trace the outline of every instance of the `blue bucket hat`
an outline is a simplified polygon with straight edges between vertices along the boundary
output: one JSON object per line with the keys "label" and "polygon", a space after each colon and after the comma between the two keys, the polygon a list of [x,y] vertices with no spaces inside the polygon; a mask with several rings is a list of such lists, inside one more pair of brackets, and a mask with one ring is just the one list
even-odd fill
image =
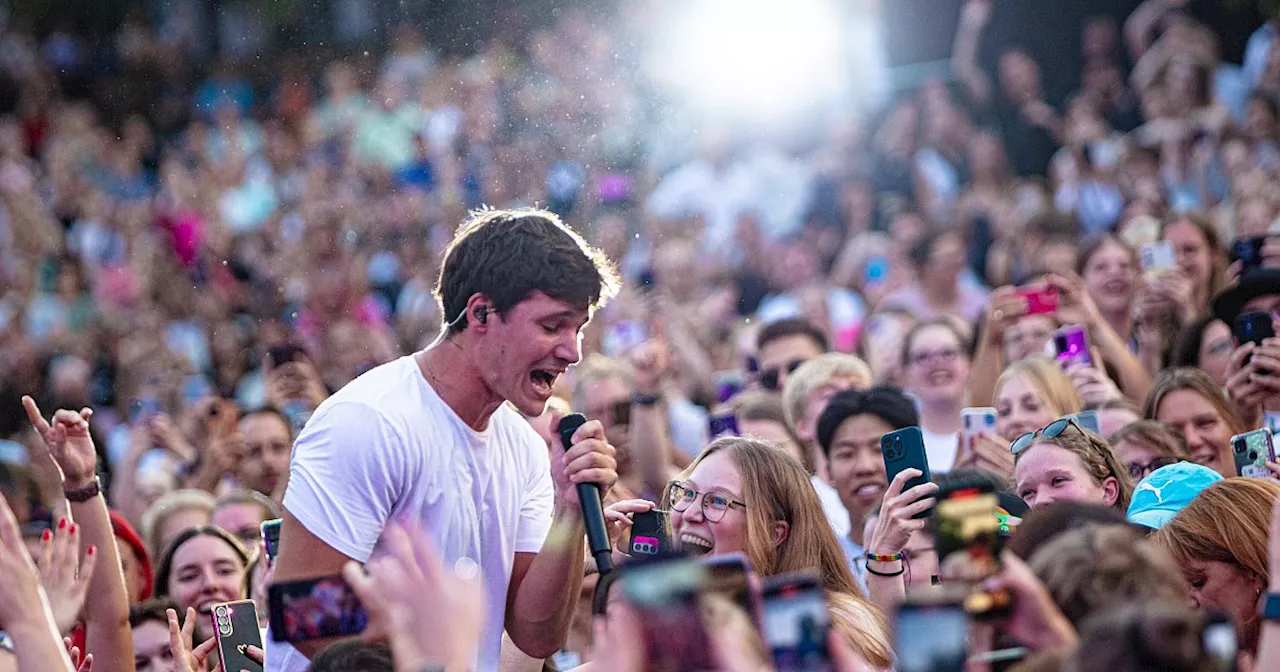
{"label": "blue bucket hat", "polygon": [[1155,470],[1136,485],[1126,516],[1129,522],[1153,529],[1160,529],[1201,492],[1215,482],[1222,480],[1222,476],[1212,469],[1189,462],[1179,462]]}

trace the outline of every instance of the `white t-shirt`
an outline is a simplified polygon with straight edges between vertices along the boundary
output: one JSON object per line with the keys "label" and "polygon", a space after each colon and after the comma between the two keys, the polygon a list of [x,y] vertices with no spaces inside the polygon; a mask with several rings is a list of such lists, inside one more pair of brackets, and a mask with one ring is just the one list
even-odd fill
{"label": "white t-shirt", "polygon": [[[361,563],[374,556],[383,528],[390,520],[417,520],[429,532],[447,567],[463,556],[478,562],[488,600],[488,613],[475,670],[497,670],[504,627],[506,596],[516,553],[538,553],[551,527],[554,490],[546,444],[519,414],[504,404],[493,415],[485,432],[476,432],[462,421],[426,381],[413,357],[404,357],[366,372],[317,408],[295,443],[284,505],[315,537]],[[267,639],[267,672],[306,672],[310,662],[290,646]]]}
{"label": "white t-shirt", "polygon": [[831,485],[817,475],[812,475],[811,481],[821,503],[825,514],[834,531],[838,537],[846,537],[850,534],[851,526],[850,515],[840,499],[838,491]]}
{"label": "white t-shirt", "polygon": [[945,473],[951,470],[957,457],[959,442],[959,433],[938,434],[922,428],[922,433],[929,466],[931,473]]}

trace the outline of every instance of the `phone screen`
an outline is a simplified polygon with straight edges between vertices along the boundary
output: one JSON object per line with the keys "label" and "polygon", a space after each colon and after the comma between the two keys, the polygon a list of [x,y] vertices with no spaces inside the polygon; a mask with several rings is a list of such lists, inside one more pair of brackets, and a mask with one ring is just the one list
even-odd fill
{"label": "phone screen", "polygon": [[899,672],[961,672],[965,669],[968,628],[968,618],[962,604],[947,604],[927,605],[904,603],[897,612],[894,625],[895,645]]}
{"label": "phone screen", "polygon": [[297,641],[359,634],[368,626],[368,617],[356,596],[339,575],[315,579],[273,584],[269,589],[269,611],[272,636],[275,641]]}
{"label": "phone screen", "polygon": [[1069,362],[1076,361],[1086,364],[1092,364],[1086,332],[1081,326],[1071,326],[1062,329],[1055,333],[1054,337],[1057,356],[1058,361],[1064,365]]}
{"label": "phone screen", "polygon": [[715,669],[710,638],[704,624],[699,596],[706,578],[706,567],[694,561],[676,560],[631,567],[625,570],[626,574],[618,579],[626,600],[636,611],[646,654],[645,669],[660,672]]}
{"label": "phone screen", "polygon": [[261,635],[256,607],[252,599],[233,602],[215,604],[210,613],[218,641],[218,646],[223,670],[246,670],[252,672],[261,672],[263,666],[247,656],[248,645],[262,648]]}
{"label": "phone screen", "polygon": [[1165,241],[1158,241],[1142,245],[1140,252],[1140,262],[1143,270],[1147,272],[1154,272],[1175,267],[1176,257],[1172,243]]}
{"label": "phone screen", "polygon": [[827,643],[830,621],[829,613],[824,593],[816,582],[801,582],[793,585],[773,586],[767,589],[763,602],[763,633],[775,667],[778,671],[823,671],[832,669]]}

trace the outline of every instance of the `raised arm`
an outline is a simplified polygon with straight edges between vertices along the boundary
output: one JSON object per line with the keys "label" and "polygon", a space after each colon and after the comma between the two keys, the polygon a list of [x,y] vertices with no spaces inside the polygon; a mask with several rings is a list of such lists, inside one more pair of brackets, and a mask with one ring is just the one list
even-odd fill
{"label": "raised arm", "polygon": [[[0,573],[4,578],[0,582],[0,630],[9,634],[13,640],[13,654],[17,657],[17,672],[44,672],[54,670],[61,672],[74,672],[70,659],[62,643],[51,611],[38,582],[35,567],[26,550],[16,519],[4,499],[0,497]],[[128,661],[133,660],[131,650]]]}
{"label": "raised arm", "polygon": [[52,423],[46,421],[32,397],[24,396],[22,402],[29,418],[61,472],[63,490],[68,501],[71,516],[81,532],[81,553],[86,553],[89,546],[95,547],[97,557],[84,614],[86,630],[86,653],[94,655],[96,672],[133,672],[133,642],[128,620],[128,596],[105,500],[99,489],[96,473],[97,455],[89,430],[90,409],[86,408],[78,412],[62,409],[54,414]]}
{"label": "raised arm", "polygon": [[991,80],[978,64],[978,53],[980,46],[981,34],[990,20],[993,0],[967,0],[962,10],[953,48],[952,67],[954,73],[964,86],[971,100],[979,106],[987,106],[993,102],[993,86]]}

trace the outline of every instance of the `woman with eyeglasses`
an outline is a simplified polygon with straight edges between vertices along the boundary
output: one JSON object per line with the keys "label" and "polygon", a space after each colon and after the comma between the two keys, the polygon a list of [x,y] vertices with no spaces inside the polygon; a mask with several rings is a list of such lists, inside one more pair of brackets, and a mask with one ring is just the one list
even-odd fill
{"label": "woman with eyeglasses", "polygon": [[1135,484],[1157,469],[1186,460],[1187,456],[1185,445],[1177,434],[1162,423],[1149,420],[1141,420],[1125,426],[1110,437],[1110,442],[1121,458]]}
{"label": "woman with eyeglasses", "polygon": [[1235,345],[1230,326],[1210,314],[1193,320],[1183,328],[1173,348],[1172,365],[1178,367],[1195,367],[1204,371],[1221,387],[1225,387],[1227,379],[1227,372],[1231,357],[1235,350]]}
{"label": "woman with eyeglasses", "polygon": [[1037,431],[1025,434],[1014,441],[1011,448],[1015,456],[1015,491],[1032,509],[1057,501],[1074,501],[1112,506],[1122,513],[1126,511],[1134,488],[1132,479],[1116,452],[1104,439],[1084,430],[1072,418],[1062,418]]}
{"label": "woman with eyeglasses", "polygon": [[[671,511],[672,534],[684,550],[695,556],[744,553],[755,572],[764,577],[805,570],[818,570],[830,602],[838,602],[862,615],[859,629],[844,632],[859,655],[875,668],[888,667],[892,658],[883,614],[863,597],[802,464],[795,457],[767,443],[740,437],[724,437],[713,442],[669,485],[660,506]],[[629,537],[630,513],[651,508],[651,503],[632,500],[611,505],[605,512],[617,539]]]}
{"label": "woman with eyeglasses", "polygon": [[963,334],[952,319],[940,318],[919,323],[909,331],[903,343],[902,358],[906,382],[906,391],[916,399],[930,470],[936,472],[948,472],[956,461],[961,420],[960,413],[964,406],[971,361],[967,335]]}
{"label": "woman with eyeglasses", "polygon": [[1183,435],[1190,461],[1214,469],[1226,479],[1237,475],[1230,438],[1247,430],[1245,425],[1223,393],[1221,388],[1203,371],[1192,367],[1162,370],[1144,404],[1143,417],[1165,423]]}

